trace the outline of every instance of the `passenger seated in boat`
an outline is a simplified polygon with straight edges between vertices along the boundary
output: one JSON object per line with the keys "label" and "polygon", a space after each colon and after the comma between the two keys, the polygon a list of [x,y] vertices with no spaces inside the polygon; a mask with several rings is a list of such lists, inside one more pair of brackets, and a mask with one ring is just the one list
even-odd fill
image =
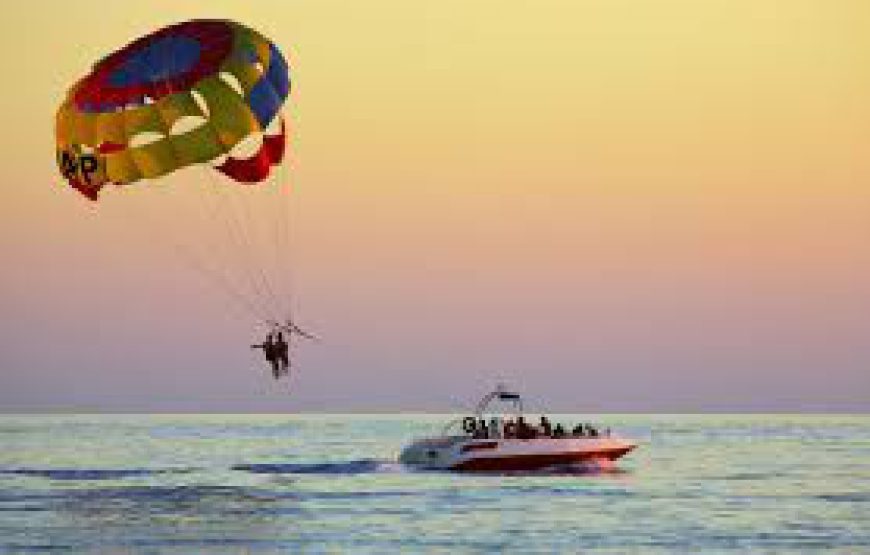
{"label": "passenger seated in boat", "polygon": [[582,437],[585,435],[584,430],[584,424],[580,423],[575,426],[572,431],[572,435],[580,437]]}
{"label": "passenger seated in boat", "polygon": [[598,431],[594,426],[590,425],[587,426],[588,430],[588,433],[590,437],[598,437],[599,435]]}
{"label": "passenger seated in boat", "polygon": [[531,426],[527,424],[522,416],[517,418],[517,437],[520,439],[533,439],[536,435],[535,429]]}
{"label": "passenger seated in boat", "polygon": [[487,427],[486,423],[484,419],[480,419],[477,426],[476,426],[473,434],[473,438],[478,439],[488,439],[489,431]]}
{"label": "passenger seated in boat", "polygon": [[516,419],[515,437],[519,439],[524,439],[527,434],[526,430],[527,426],[522,415]]}
{"label": "passenger seated in boat", "polygon": [[490,421],[489,431],[490,437],[495,439],[499,438],[501,426],[499,424],[499,420],[497,417],[493,417]]}
{"label": "passenger seated in boat", "polygon": [[561,423],[557,423],[553,430],[552,435],[553,438],[561,438],[565,437],[566,433],[566,432]]}
{"label": "passenger seated in boat", "polygon": [[552,427],[550,422],[548,418],[543,414],[540,419],[540,425],[543,435],[550,437],[552,436]]}
{"label": "passenger seated in boat", "polygon": [[511,420],[512,419],[508,419],[504,422],[503,431],[503,438],[510,439],[516,437],[516,423]]}

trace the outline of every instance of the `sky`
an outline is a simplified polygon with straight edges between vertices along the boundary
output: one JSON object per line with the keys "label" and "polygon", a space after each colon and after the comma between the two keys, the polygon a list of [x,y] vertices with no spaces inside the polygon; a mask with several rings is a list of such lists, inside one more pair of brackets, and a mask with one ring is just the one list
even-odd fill
{"label": "sky", "polygon": [[[566,412],[867,412],[870,408],[870,34],[870,4],[862,0],[715,0],[441,1],[373,0],[365,2],[306,1],[85,2],[61,8],[45,2],[7,11],[0,25],[0,52],[6,76],[0,106],[3,200],[0,211],[0,411],[252,412],[451,411],[466,409],[499,381],[520,389],[538,406]],[[285,181],[290,188],[291,239],[284,253],[296,319],[322,337],[296,349],[293,379],[275,383],[252,345],[263,329],[162,239],[181,236],[195,245],[220,244],[218,223],[187,218],[168,194],[140,195],[167,224],[151,227],[126,213],[132,194],[90,203],[65,186],[55,167],[53,121],[68,87],[103,55],[158,27],[191,18],[227,18],[255,28],[275,42],[289,58],[294,88],[284,110],[292,132]],[[195,167],[160,183],[190,204],[209,172]],[[239,253],[219,259],[208,246],[202,253],[243,279],[250,266]]]}

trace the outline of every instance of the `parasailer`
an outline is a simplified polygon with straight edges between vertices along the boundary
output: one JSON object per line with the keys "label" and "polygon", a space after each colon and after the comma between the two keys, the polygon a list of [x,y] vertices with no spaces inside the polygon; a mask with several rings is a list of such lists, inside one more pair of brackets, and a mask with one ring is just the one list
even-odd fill
{"label": "parasailer", "polygon": [[283,375],[288,375],[292,366],[290,355],[290,346],[294,336],[310,340],[318,340],[319,338],[313,334],[304,330],[289,318],[282,322],[270,322],[271,328],[262,344],[255,344],[250,347],[257,349],[262,349],[266,359],[272,366],[273,374],[276,379]]}
{"label": "parasailer", "polygon": [[[189,167],[204,166],[217,170],[223,177],[204,188],[220,196],[236,189],[246,195],[269,190],[287,194],[268,179],[285,158],[286,128],[281,112],[290,91],[289,66],[277,46],[253,29],[229,20],[193,20],[171,25],[137,39],[98,61],[89,73],[73,84],[57,112],[55,125],[57,164],[68,185],[96,203],[107,188],[145,190],[177,187],[160,183],[163,178]],[[258,234],[272,237],[278,267],[286,256],[288,223],[282,220],[274,222],[277,233],[262,233],[260,214],[244,206],[245,199],[226,201],[218,199],[215,214],[222,214],[228,239],[217,246],[236,251],[236,264],[245,272],[242,281],[227,277],[231,269],[212,260],[218,249],[207,247],[191,264],[227,293],[232,300],[262,323],[281,320],[289,313],[287,296],[278,292],[285,270],[268,271],[263,261],[269,257],[258,250],[255,239]],[[276,378],[289,370],[289,345],[282,335],[270,333],[266,341],[254,348],[262,348]],[[310,337],[291,322],[286,329],[288,341],[294,334]],[[254,152],[240,153],[252,141],[257,147]],[[209,199],[201,198],[194,203],[205,205]],[[135,205],[138,199],[130,198],[129,205]]]}
{"label": "parasailer", "polygon": [[[275,339],[272,333],[269,333],[263,343],[251,345],[251,349],[262,349],[267,362],[271,365],[274,379],[279,379],[283,373],[281,368],[280,351],[279,341]],[[279,337],[280,342],[284,340]]]}

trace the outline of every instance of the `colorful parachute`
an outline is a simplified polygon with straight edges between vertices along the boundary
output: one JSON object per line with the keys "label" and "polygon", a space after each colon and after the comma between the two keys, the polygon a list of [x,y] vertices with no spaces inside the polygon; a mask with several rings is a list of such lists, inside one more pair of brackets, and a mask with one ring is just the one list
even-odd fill
{"label": "colorful parachute", "polygon": [[[254,317],[258,323],[274,329],[278,322],[293,322],[293,290],[290,221],[292,196],[282,171],[286,139],[282,109],[291,89],[287,63],[278,48],[259,33],[236,22],[220,20],[193,20],[165,27],[136,40],[97,62],[90,73],[73,84],[56,114],[57,161],[64,179],[74,188],[98,204],[106,222],[126,211],[119,222],[145,234],[148,244],[165,241],[178,258],[227,294],[228,304]],[[111,183],[127,194],[99,195]],[[205,171],[176,171],[194,166],[201,166]],[[257,182],[257,187],[239,186]]]}
{"label": "colorful parachute", "polygon": [[252,134],[262,134],[278,115],[290,89],[287,63],[278,49],[262,35],[238,23],[220,20],[193,20],[166,27],[136,40],[96,63],[91,73],[75,83],[56,115],[57,158],[61,173],[70,185],[94,201],[105,184],[126,185],[144,178],[156,178],[193,164],[210,163],[233,180],[244,183],[259,182],[267,177],[272,166],[282,161],[285,146],[284,123],[279,119],[280,133],[263,136],[262,145],[253,157],[239,158],[232,156],[233,148]]}

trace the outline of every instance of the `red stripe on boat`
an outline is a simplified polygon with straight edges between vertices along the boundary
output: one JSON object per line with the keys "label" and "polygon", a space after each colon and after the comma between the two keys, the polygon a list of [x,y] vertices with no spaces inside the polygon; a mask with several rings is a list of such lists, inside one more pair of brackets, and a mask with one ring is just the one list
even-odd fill
{"label": "red stripe on boat", "polygon": [[602,459],[614,461],[632,450],[635,446],[629,446],[598,451],[578,452],[569,452],[546,454],[531,454],[476,458],[462,462],[450,468],[454,470],[467,471],[525,471],[561,465],[566,465],[587,462]]}

